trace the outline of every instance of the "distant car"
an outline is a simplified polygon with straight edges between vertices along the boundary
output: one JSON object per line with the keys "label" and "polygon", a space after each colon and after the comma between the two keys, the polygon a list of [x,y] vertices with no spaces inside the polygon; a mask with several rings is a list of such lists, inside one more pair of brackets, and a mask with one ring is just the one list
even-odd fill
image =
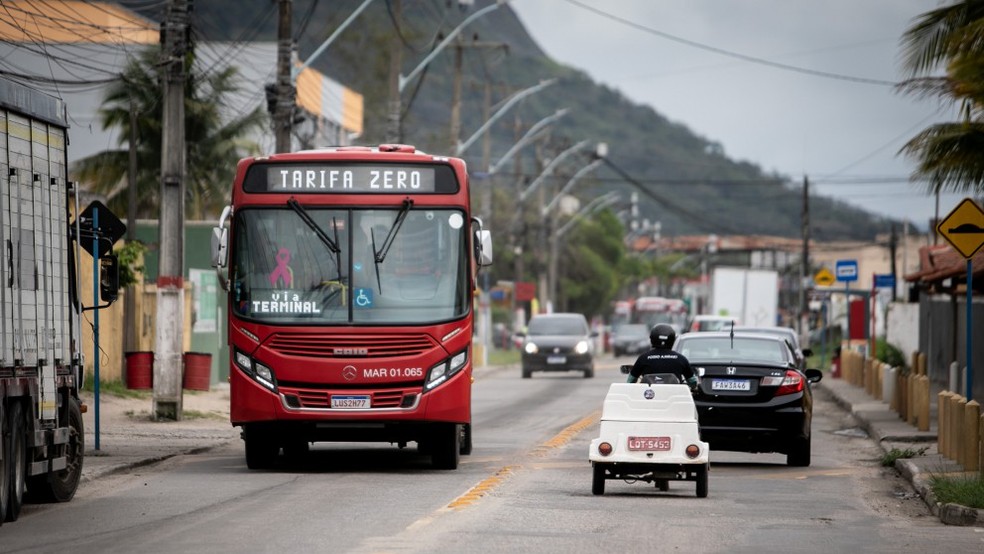
{"label": "distant car", "polygon": [[581,371],[586,379],[594,376],[594,343],[593,338],[598,336],[597,332],[591,330],[585,317],[578,313],[535,314],[530,320],[525,333],[520,334],[524,338],[521,358],[522,378],[530,378],[533,371]]}
{"label": "distant car", "polygon": [[700,379],[699,389],[695,396],[702,439],[710,444],[710,449],[756,453],[776,452],[786,454],[788,466],[809,466],[811,460],[812,384],[821,381],[822,373],[815,369],[800,370],[786,339],[774,335],[721,332],[704,332],[681,335],[673,349],[687,357]]}
{"label": "distant car", "polygon": [[794,328],[782,326],[762,327],[742,326],[736,326],[733,330],[737,333],[754,333],[775,335],[785,338],[790,344],[790,346],[797,360],[797,365],[800,370],[806,370],[806,358],[813,355],[812,350],[808,348],[804,349],[800,348],[799,336]]}
{"label": "distant car", "polygon": [[731,316],[709,315],[696,315],[689,324],[687,330],[693,332],[721,331],[730,329],[731,325],[739,325],[740,323],[736,318]]}
{"label": "distant car", "polygon": [[614,333],[611,340],[613,354],[617,357],[624,355],[640,354],[648,350],[650,346],[649,328],[644,324],[622,324]]}

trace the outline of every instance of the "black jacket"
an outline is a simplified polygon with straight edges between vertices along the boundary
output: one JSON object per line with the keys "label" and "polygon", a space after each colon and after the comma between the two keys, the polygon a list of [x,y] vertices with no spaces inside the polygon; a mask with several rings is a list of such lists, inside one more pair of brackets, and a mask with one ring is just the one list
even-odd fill
{"label": "black jacket", "polygon": [[633,382],[637,381],[642,375],[656,373],[671,373],[677,375],[685,384],[694,374],[688,359],[681,354],[669,349],[658,349],[654,348],[639,356],[629,374],[634,377]]}

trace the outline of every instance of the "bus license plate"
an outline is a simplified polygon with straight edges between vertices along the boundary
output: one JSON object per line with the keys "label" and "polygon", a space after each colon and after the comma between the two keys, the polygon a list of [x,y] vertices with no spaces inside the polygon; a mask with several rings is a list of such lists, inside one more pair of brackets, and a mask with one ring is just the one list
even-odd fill
{"label": "bus license plate", "polygon": [[727,380],[713,379],[711,385],[712,390],[733,391],[750,391],[750,380]]}
{"label": "bus license plate", "polygon": [[331,409],[363,409],[370,408],[371,403],[369,395],[331,395]]}
{"label": "bus license plate", "polygon": [[628,437],[627,447],[629,451],[669,451],[671,448],[671,437],[635,437]]}
{"label": "bus license plate", "polygon": [[546,359],[548,364],[562,364],[566,363],[566,356],[550,356]]}

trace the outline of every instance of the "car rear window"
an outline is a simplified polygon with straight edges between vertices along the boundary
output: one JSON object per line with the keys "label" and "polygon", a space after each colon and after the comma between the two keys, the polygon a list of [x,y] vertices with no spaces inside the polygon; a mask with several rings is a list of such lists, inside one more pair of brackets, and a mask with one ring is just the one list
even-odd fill
{"label": "car rear window", "polygon": [[730,361],[734,360],[776,362],[785,362],[786,358],[779,343],[771,340],[759,340],[751,338],[737,338],[731,339],[726,337],[718,338],[696,338],[690,339],[681,339],[679,347],[680,352],[692,362],[697,361]]}
{"label": "car rear window", "polygon": [[571,317],[536,317],[531,320],[528,329],[528,335],[583,335],[587,334],[587,323],[582,319]]}

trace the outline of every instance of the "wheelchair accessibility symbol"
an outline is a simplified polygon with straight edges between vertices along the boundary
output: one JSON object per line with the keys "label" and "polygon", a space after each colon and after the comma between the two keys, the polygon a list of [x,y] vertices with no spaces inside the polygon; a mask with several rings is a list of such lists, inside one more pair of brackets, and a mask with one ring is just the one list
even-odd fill
{"label": "wheelchair accessibility symbol", "polygon": [[366,288],[357,288],[355,291],[354,303],[356,307],[365,308],[372,307],[373,301],[373,293],[372,289]]}

